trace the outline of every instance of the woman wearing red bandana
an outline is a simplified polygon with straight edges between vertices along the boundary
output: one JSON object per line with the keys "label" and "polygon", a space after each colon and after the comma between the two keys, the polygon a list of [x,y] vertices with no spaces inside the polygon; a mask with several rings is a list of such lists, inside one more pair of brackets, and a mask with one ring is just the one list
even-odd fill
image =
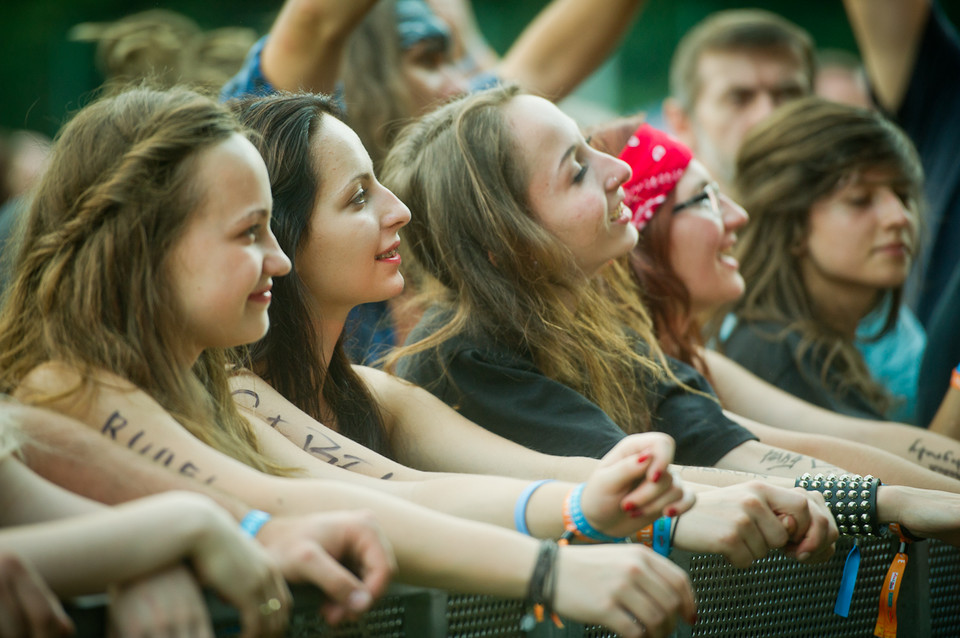
{"label": "woman wearing red bandana", "polygon": [[[804,433],[828,435],[856,441],[870,441],[871,445],[934,470],[951,470],[930,455],[917,454],[918,449],[936,450],[951,456],[960,456],[960,444],[948,438],[910,426],[856,418],[828,410],[787,393],[748,372],[745,368],[718,352],[704,348],[701,319],[744,296],[745,285],[734,253],[738,234],[749,220],[742,207],[718,190],[703,166],[676,140],[644,124],[628,140],[619,156],[630,164],[634,174],[624,188],[641,236],[636,248],[629,254],[629,264],[641,301],[651,315],[658,341],[665,353],[692,366],[709,379],[728,415],[737,420],[746,417],[745,425],[766,443],[796,449],[796,439],[792,434],[762,427],[759,423]],[[816,446],[803,450],[816,457],[821,453]]]}
{"label": "woman wearing red bandana", "polygon": [[[692,367],[663,356],[629,275],[597,277],[609,262],[625,257],[635,246],[639,234],[624,203],[628,191],[644,201],[675,194],[676,218],[710,213],[720,200],[705,173],[697,175],[691,162],[673,187],[684,152],[667,138],[643,129],[632,147],[654,171],[633,176],[626,163],[591,148],[575,124],[550,103],[506,89],[461,99],[425,117],[402,133],[385,164],[383,180],[414,212],[406,235],[417,263],[431,280],[431,306],[397,357],[399,374],[429,390],[476,423],[533,449],[560,455],[600,455],[626,433],[658,429],[677,439],[677,463],[756,472],[793,478],[807,470],[841,473],[837,465],[884,480],[959,492],[959,483],[875,449],[828,437],[796,436],[796,448],[819,448],[820,458],[769,444],[724,414],[706,379]],[[915,514],[899,497],[909,492],[918,511],[943,512],[940,508],[947,498],[950,521],[925,528],[925,533],[959,536],[960,500],[943,492],[930,497],[909,488],[889,488],[880,499],[894,498],[899,504],[879,512],[884,521]],[[692,183],[695,192],[680,199],[679,184]],[[685,475],[709,482],[709,474],[684,469]]]}

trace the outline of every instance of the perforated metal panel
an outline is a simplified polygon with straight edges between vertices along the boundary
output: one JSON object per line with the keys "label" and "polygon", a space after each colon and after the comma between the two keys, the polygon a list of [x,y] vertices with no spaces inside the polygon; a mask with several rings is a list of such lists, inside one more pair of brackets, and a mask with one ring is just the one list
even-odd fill
{"label": "perforated metal panel", "polygon": [[929,540],[928,556],[929,572],[929,593],[932,634],[935,638],[955,638],[960,635],[960,550],[948,545]]}
{"label": "perforated metal panel", "polygon": [[387,596],[380,600],[376,606],[368,612],[357,622],[347,622],[335,628],[328,627],[316,613],[300,612],[293,615],[287,635],[290,638],[312,638],[318,636],[328,636],[332,638],[405,638],[405,598],[398,596]]}
{"label": "perforated metal panel", "polygon": [[[832,613],[845,555],[852,545],[850,540],[839,541],[837,555],[824,566],[804,566],[776,551],[747,570],[732,568],[721,557],[674,552],[674,560],[690,574],[698,597],[699,621],[695,627],[679,626],[676,638],[698,636],[752,638],[775,636],[855,638],[872,635],[883,577],[898,547],[892,538],[861,544],[862,561],[850,615],[846,620]],[[292,638],[316,637],[365,638],[616,638],[610,631],[598,626],[585,627],[570,623],[561,631],[544,622],[529,637],[518,628],[525,607],[519,601],[480,596],[450,594],[437,590],[395,586],[360,622],[329,628],[315,615],[323,596],[314,587],[294,586],[295,610],[288,636]],[[898,605],[900,637],[930,636],[945,638],[960,637],[960,551],[936,541],[912,545]],[[70,608],[78,627],[78,637],[103,635],[104,600]],[[208,599],[219,635],[236,635],[237,613],[212,595]]]}
{"label": "perforated metal panel", "polygon": [[520,629],[520,620],[525,612],[522,602],[515,600],[481,596],[452,594],[448,597],[447,608],[447,630],[449,636],[459,638],[512,638],[526,636]]}
{"label": "perforated metal panel", "polygon": [[776,551],[747,569],[737,571],[717,556],[701,555],[693,556],[688,569],[697,591],[699,623],[691,631],[691,636],[705,636],[746,638],[775,636],[826,636],[858,638],[871,635],[877,618],[879,594],[884,576],[899,545],[891,540],[861,543],[861,563],[849,617],[844,618],[832,613],[846,556],[853,543],[846,540],[839,543],[835,557],[823,565],[806,566]]}

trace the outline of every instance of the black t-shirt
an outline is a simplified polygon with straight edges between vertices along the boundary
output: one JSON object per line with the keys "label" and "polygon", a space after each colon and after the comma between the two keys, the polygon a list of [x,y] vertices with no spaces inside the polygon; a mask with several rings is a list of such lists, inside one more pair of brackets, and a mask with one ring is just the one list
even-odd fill
{"label": "black t-shirt", "polygon": [[740,321],[723,344],[723,353],[756,375],[783,390],[812,404],[846,415],[875,420],[883,418],[861,394],[853,390],[841,393],[836,390],[840,383],[839,372],[829,371],[825,384],[821,382],[820,372],[822,364],[808,351],[800,362],[794,355],[802,337],[794,331],[782,336],[783,326],[773,322],[746,322]]}
{"label": "black t-shirt", "polygon": [[895,117],[917,148],[925,174],[925,195],[927,202],[925,239],[929,245],[915,267],[921,269],[922,279],[919,286],[916,313],[922,324],[928,325],[935,306],[943,296],[948,282],[960,263],[960,161],[956,152],[960,145],[960,38],[940,7],[935,3],[923,34],[906,94]]}
{"label": "black t-shirt", "polygon": [[[534,450],[555,455],[601,457],[626,435],[599,407],[573,389],[549,378],[539,371],[529,356],[500,347],[488,339],[470,338],[460,335],[433,349],[402,359],[398,367],[400,376],[425,388],[470,420],[495,433]],[[653,418],[653,428],[671,435],[677,442],[675,461],[682,465],[711,466],[730,451],[744,442],[757,439],[749,431],[727,418],[716,401],[690,392],[675,382],[665,379],[655,385],[648,400]],[[674,373],[687,386],[712,395],[713,391],[704,377],[685,364],[671,360]],[[428,312],[410,335],[409,342],[419,341],[433,332],[443,319],[437,312]]]}
{"label": "black t-shirt", "polygon": [[928,345],[922,358],[918,380],[917,411],[917,424],[926,427],[930,424],[948,390],[952,371],[960,361],[960,330],[957,325],[960,321],[960,268],[957,268],[930,320],[928,331]]}

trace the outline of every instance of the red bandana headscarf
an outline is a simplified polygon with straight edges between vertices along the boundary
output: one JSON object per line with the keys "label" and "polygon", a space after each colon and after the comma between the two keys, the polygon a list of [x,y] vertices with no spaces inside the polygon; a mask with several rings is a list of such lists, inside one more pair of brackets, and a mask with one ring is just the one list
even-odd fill
{"label": "red bandana headscarf", "polygon": [[629,139],[618,157],[630,165],[632,172],[631,179],[624,185],[626,205],[633,211],[632,224],[641,231],[654,215],[681,178],[693,156],[691,151],[677,140],[647,124],[642,124]]}

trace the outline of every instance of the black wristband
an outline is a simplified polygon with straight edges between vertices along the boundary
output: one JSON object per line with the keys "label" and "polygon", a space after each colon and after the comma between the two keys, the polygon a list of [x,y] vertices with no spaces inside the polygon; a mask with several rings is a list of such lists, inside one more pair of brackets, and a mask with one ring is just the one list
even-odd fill
{"label": "black wristband", "polygon": [[870,475],[865,476],[844,474],[839,476],[832,474],[826,476],[822,474],[813,475],[806,473],[796,479],[795,486],[811,491],[817,491],[822,494],[828,508],[834,516],[841,535],[851,535],[880,536],[887,527],[880,525],[877,508],[877,493],[881,481]]}
{"label": "black wristband", "polygon": [[559,546],[552,540],[545,540],[541,542],[538,555],[528,587],[527,598],[529,605],[542,605],[547,614],[551,613],[553,608],[553,596],[555,592],[554,569]]}

